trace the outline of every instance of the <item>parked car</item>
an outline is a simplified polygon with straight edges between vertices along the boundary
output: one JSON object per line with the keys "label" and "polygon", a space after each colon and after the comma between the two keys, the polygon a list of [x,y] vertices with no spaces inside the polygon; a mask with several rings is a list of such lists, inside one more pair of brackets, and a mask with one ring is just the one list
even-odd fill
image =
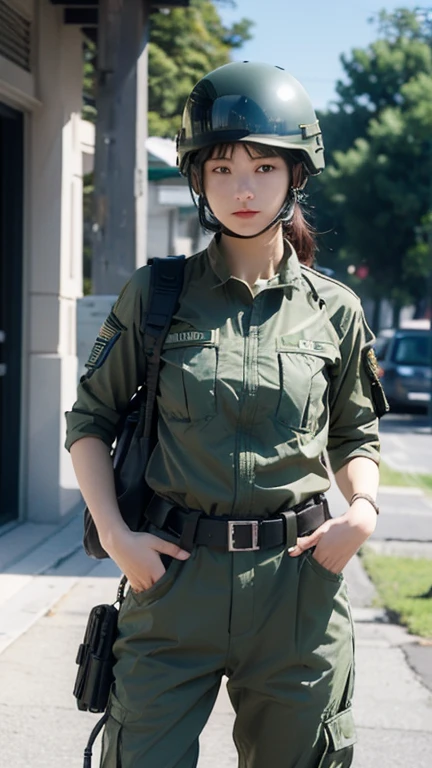
{"label": "parked car", "polygon": [[430,322],[427,320],[406,322],[400,329],[385,329],[378,334],[375,346],[375,351],[379,365],[379,373],[390,407],[394,410],[405,411],[422,410],[426,411],[431,397],[432,379],[432,359]]}

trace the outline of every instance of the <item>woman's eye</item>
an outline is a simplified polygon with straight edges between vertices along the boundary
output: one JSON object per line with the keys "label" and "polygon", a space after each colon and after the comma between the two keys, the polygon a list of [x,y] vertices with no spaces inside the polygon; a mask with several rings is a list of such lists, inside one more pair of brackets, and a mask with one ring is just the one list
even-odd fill
{"label": "woman's eye", "polygon": [[218,166],[213,169],[213,172],[221,174],[226,174],[230,172],[227,166]]}
{"label": "woman's eye", "polygon": [[262,165],[258,168],[258,172],[265,173],[272,172],[270,171],[274,170],[274,166],[270,165]]}

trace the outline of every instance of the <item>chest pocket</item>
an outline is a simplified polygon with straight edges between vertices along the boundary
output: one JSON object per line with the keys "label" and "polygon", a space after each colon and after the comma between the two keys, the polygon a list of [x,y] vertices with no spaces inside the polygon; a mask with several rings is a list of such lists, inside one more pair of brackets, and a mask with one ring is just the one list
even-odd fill
{"label": "chest pocket", "polygon": [[337,348],[332,342],[324,341],[300,340],[291,340],[287,337],[280,337],[276,343],[278,359],[280,383],[280,393],[276,416],[277,420],[297,431],[308,433],[313,433],[317,431],[320,419],[327,411],[327,402],[328,386],[332,368],[339,358],[339,352]]}
{"label": "chest pocket", "polygon": [[216,414],[216,389],[218,346],[218,334],[216,330],[206,331],[195,330],[170,333],[167,337],[161,357],[162,363],[159,380],[159,406],[166,418],[176,421],[192,422],[212,419]]}

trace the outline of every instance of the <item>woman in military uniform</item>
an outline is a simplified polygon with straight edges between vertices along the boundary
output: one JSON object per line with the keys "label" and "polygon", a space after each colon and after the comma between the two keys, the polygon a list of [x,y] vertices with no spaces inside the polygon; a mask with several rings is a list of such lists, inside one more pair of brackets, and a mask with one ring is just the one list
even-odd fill
{"label": "woman in military uniform", "polygon": [[[233,736],[242,768],[345,768],[351,764],[355,735],[351,709],[353,686],[353,635],[351,615],[342,570],[376,526],[379,448],[377,419],[387,407],[369,355],[373,337],[365,321],[359,299],[347,287],[313,270],[315,240],[300,208],[299,196],[309,177],[324,169],[323,139],[310,99],[297,81],[279,67],[245,62],[228,64],[207,75],[195,87],[186,104],[178,144],[179,171],[188,178],[202,225],[216,234],[209,247],[186,261],[183,292],[163,349],[158,398],[160,436],[147,468],[147,481],[156,494],[147,511],[150,526],[145,533],[130,532],[119,514],[109,453],[120,414],[145,376],[142,321],[146,306],[151,266],[139,269],[121,292],[91,357],[68,420],[68,440],[78,480],[106,551],[126,574],[131,586],[120,613],[115,673],[103,743],[102,768],[194,768],[198,759],[198,738],[212,709],[224,674],[236,716]],[[331,520],[324,495],[330,485],[328,460],[347,503],[345,514]]]}

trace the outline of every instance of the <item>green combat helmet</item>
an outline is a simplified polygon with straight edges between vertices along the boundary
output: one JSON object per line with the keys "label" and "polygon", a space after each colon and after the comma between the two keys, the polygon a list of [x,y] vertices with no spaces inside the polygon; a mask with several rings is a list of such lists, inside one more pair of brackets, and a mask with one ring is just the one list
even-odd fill
{"label": "green combat helmet", "polygon": [[324,168],[324,149],[320,127],[310,99],[302,85],[282,68],[267,64],[247,62],[228,63],[208,74],[197,83],[187,100],[183,114],[182,127],[177,138],[178,164],[183,175],[187,176],[192,154],[205,147],[226,142],[248,141],[286,150],[299,155],[308,175],[318,175]]}

